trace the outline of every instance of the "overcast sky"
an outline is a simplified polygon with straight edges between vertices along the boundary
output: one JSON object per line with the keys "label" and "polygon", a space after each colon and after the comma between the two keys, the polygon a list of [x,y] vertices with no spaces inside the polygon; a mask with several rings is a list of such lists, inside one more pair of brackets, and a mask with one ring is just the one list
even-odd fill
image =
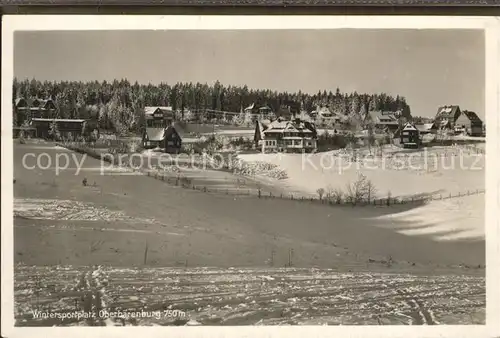
{"label": "overcast sky", "polygon": [[434,116],[439,105],[458,104],[461,108],[477,112],[480,117],[484,117],[485,52],[483,31],[465,30],[352,30],[311,30],[195,31],[92,31],[16,32],[14,47],[14,75],[20,79],[31,78],[42,80],[109,80],[127,78],[132,82],[147,83],[206,82],[210,84],[217,80],[226,85],[247,85],[252,88],[294,92],[299,90],[314,94],[321,90],[334,90],[338,86],[342,92],[375,93],[385,92],[406,97],[414,116]]}

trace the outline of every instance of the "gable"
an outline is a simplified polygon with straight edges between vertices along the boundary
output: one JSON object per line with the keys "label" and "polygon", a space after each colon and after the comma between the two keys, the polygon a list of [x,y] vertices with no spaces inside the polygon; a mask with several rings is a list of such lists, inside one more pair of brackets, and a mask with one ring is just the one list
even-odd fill
{"label": "gable", "polygon": [[173,126],[169,126],[165,131],[164,133],[164,137],[169,140],[181,140],[181,136]]}
{"label": "gable", "polygon": [[27,101],[23,98],[17,98],[15,101],[15,106],[19,108],[22,107],[27,107]]}
{"label": "gable", "polygon": [[41,102],[40,101],[38,98],[36,98],[32,100],[30,106],[35,107],[39,107]]}
{"label": "gable", "polygon": [[44,108],[48,110],[54,109],[56,108],[54,103],[53,100],[50,99],[46,101],[43,107]]}
{"label": "gable", "polygon": [[456,120],[459,116],[461,112],[459,106],[455,105],[451,105],[453,106],[443,106],[438,108],[438,111],[436,115],[436,118],[447,119],[454,119]]}

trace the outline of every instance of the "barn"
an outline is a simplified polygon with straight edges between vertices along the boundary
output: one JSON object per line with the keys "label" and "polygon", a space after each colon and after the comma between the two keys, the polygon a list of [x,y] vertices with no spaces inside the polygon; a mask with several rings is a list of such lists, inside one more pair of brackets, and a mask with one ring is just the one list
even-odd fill
{"label": "barn", "polygon": [[85,121],[84,119],[62,119],[40,118],[31,118],[31,126],[36,129],[36,136],[39,138],[53,138],[53,135],[50,135],[51,131],[51,125],[55,124],[61,138],[69,138],[74,139],[82,134]]}

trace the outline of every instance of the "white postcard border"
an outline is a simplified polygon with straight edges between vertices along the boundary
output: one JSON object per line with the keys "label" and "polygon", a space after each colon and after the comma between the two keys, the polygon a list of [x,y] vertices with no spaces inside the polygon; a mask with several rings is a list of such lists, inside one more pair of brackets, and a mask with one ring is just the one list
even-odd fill
{"label": "white postcard border", "polygon": [[[100,16],[94,15],[62,16],[11,15],[3,17],[2,42],[2,182],[2,264],[1,271],[2,337],[27,337],[45,335],[56,337],[104,336],[108,337],[144,335],[194,337],[251,337],[286,336],[333,337],[339,335],[375,337],[492,337],[500,335],[500,253],[498,211],[499,207],[500,169],[499,161],[500,149],[498,136],[500,129],[498,114],[500,106],[499,85],[500,68],[499,63],[500,27],[498,18],[489,17],[379,16],[171,16]],[[400,326],[345,326],[257,327],[176,327],[76,328],[14,328],[13,279],[13,175],[12,122],[13,32],[21,30],[150,30],[167,29],[174,30],[189,29],[193,30],[274,29],[335,29],[339,28],[362,29],[486,29],[486,118],[488,122],[486,178],[486,190],[487,318],[486,325],[408,327]]]}

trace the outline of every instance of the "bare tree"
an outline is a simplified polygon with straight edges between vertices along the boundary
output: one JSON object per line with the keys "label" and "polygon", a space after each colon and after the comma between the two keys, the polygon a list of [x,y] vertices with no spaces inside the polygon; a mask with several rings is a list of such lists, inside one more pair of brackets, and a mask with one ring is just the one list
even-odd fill
{"label": "bare tree", "polygon": [[320,188],[316,190],[317,193],[319,197],[320,202],[322,200],[325,193],[325,189],[324,188]]}
{"label": "bare tree", "polygon": [[375,187],[371,181],[367,179],[367,177],[361,173],[358,173],[357,180],[347,185],[346,195],[349,201],[354,205],[365,201],[369,201],[373,197],[376,190]]}

